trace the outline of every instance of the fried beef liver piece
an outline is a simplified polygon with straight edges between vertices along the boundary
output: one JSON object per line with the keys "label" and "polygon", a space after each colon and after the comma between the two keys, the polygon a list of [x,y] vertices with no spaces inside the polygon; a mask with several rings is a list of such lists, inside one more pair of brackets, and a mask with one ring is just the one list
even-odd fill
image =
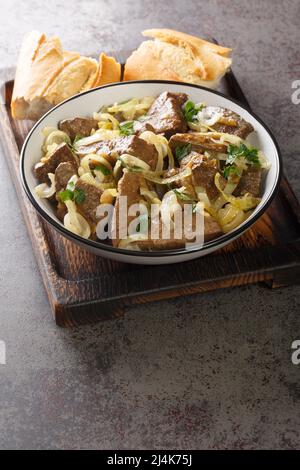
{"label": "fried beef liver piece", "polygon": [[77,168],[78,165],[76,157],[66,143],[61,143],[51,154],[45,161],[41,161],[36,164],[34,168],[34,173],[37,178],[40,182],[49,183],[48,173],[54,173],[59,164],[65,162],[69,162],[73,164]]}
{"label": "fried beef liver piece", "polygon": [[151,130],[157,134],[164,134],[168,139],[174,134],[179,132],[181,133],[187,131],[187,124],[183,115],[182,108],[183,105],[188,98],[186,94],[180,93],[163,92],[154,102],[146,114],[145,118],[142,122],[143,126],[139,132],[146,130]]}
{"label": "fried beef liver piece", "polygon": [[254,130],[253,126],[242,118],[241,116],[234,112],[230,110],[223,108],[215,108],[217,112],[221,112],[222,116],[219,121],[215,124],[211,126],[214,129],[219,132],[232,134],[240,137],[244,140]]}
{"label": "fried beef liver piece", "polygon": [[248,167],[247,171],[244,171],[239,182],[239,183],[234,192],[233,195],[238,196],[242,196],[249,193],[255,197],[259,197],[261,193],[262,175],[262,169],[253,167]]}
{"label": "fried beef liver piece", "polygon": [[[112,231],[114,235],[112,242],[113,246],[118,247],[120,240],[120,233],[127,233],[127,228],[130,223],[136,216],[128,216],[128,208],[134,204],[136,204],[140,201],[141,197],[139,189],[141,182],[141,176],[137,173],[125,171],[122,177],[118,183],[118,195],[116,199],[115,206],[115,215],[113,219],[113,224]],[[120,199],[121,196],[127,196],[127,225],[126,222],[126,218],[120,217],[120,212],[121,208]]]}
{"label": "fried beef liver piece", "polygon": [[56,209],[56,214],[59,220],[63,222],[64,218],[64,217],[67,213],[67,209],[65,204],[59,200]]}
{"label": "fried beef liver piece", "polygon": [[100,199],[102,191],[93,185],[83,181],[79,178],[75,185],[74,191],[79,189],[83,191],[85,198],[83,202],[76,204],[78,212],[90,223],[92,229],[95,229],[96,223],[97,225],[98,220],[96,216],[96,210],[100,203]]}
{"label": "fried beef liver piece", "polygon": [[148,163],[152,170],[155,169],[158,157],[157,150],[153,144],[149,143],[135,135],[131,135],[118,138],[107,141],[100,141],[96,143],[85,146],[81,146],[77,148],[76,152],[80,155],[90,154],[91,153],[106,154],[108,159],[111,163],[115,162],[116,158],[125,153],[135,156]]}
{"label": "fried beef liver piece", "polygon": [[[141,198],[140,192],[139,190],[141,182],[141,175],[131,172],[125,172],[118,185],[118,195],[115,206],[115,214],[113,231],[115,232],[116,236],[113,240],[113,246],[119,246],[120,240],[120,232],[127,233],[127,227],[136,216],[127,216],[127,225],[119,226],[120,202],[120,196],[127,196],[127,212],[129,207],[140,202]],[[171,235],[170,239],[162,239],[162,221],[160,219],[155,222],[158,226],[159,239],[151,239],[150,237],[146,240],[142,240],[135,242],[135,245],[142,250],[166,250],[184,247],[187,241],[184,237],[176,239]],[[204,240],[207,241],[212,239],[222,234],[219,224],[205,211],[204,230]],[[193,216],[193,220],[195,220],[195,216]],[[125,219],[123,223],[126,223]]]}
{"label": "fried beef liver piece", "polygon": [[214,137],[214,133],[210,136],[206,136],[195,133],[177,133],[170,138],[169,144],[172,151],[175,152],[177,147],[190,144],[192,150],[202,153],[206,150],[224,153],[228,152],[227,151],[227,146],[224,144],[217,143],[213,141]]}
{"label": "fried beef liver piece", "polygon": [[[208,197],[212,202],[215,199],[219,196],[219,192],[215,184],[215,176],[218,171],[217,160],[214,159],[210,160],[205,156],[200,154],[192,153],[182,159],[179,166],[183,169],[190,167],[193,174],[181,181],[182,186],[187,186],[184,180],[186,180],[188,184],[194,187],[201,187],[205,189]],[[226,182],[224,178],[221,175],[221,186],[225,186]]]}
{"label": "fried beef liver piece", "polygon": [[71,177],[77,174],[77,167],[71,162],[61,162],[57,167],[55,171],[55,183],[56,193],[58,193],[66,188],[67,184]]}
{"label": "fried beef liver piece", "polygon": [[67,119],[60,121],[58,126],[60,130],[64,132],[69,136],[72,141],[75,139],[76,135],[81,135],[79,136],[85,137],[89,136],[93,129],[98,129],[98,121],[92,118],[85,118],[77,117],[72,119]]}

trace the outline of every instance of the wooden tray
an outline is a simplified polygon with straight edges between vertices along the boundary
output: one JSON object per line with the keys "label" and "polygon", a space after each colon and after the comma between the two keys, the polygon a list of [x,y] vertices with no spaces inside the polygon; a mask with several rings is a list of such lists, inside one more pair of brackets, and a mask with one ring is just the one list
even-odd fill
{"label": "wooden tray", "polygon": [[[12,119],[10,112],[10,103],[13,85],[14,69],[0,70],[1,93],[0,116],[0,132],[6,158],[20,203],[56,323],[61,326],[72,326],[110,318],[122,315],[127,305],[191,294],[204,291],[263,281],[274,287],[296,283],[300,278],[300,207],[285,177],[283,178],[279,192],[266,213],[240,238],[223,249],[203,258],[170,266],[143,266],[124,264],[98,257],[77,246],[64,238],[41,219],[29,202],[22,188],[19,173],[19,152],[25,137],[34,123],[29,121],[18,122]],[[238,100],[243,104],[249,106],[245,97],[232,72],[223,79],[222,91]]]}

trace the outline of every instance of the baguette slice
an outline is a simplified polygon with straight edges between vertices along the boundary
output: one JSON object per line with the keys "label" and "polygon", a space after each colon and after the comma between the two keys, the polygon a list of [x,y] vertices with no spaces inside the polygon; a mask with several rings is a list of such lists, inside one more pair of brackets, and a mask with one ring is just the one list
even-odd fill
{"label": "baguette slice", "polygon": [[36,120],[52,107],[73,95],[104,84],[120,81],[121,67],[113,58],[101,53],[98,61],[91,58],[80,56],[80,53],[64,51],[59,38],[55,37],[47,39],[44,34],[34,31],[25,36],[20,52],[18,61],[11,106],[12,116],[17,119],[31,119]]}
{"label": "baguette slice", "polygon": [[154,40],[144,41],[139,47],[128,59],[125,66],[124,76],[124,80],[152,79],[162,79],[189,82],[213,88],[216,87],[221,77],[227,72],[231,65],[231,59],[229,56],[231,49],[211,43],[200,38],[188,35],[184,33],[173,30],[165,29],[152,29],[143,31],[142,35],[154,38]]}

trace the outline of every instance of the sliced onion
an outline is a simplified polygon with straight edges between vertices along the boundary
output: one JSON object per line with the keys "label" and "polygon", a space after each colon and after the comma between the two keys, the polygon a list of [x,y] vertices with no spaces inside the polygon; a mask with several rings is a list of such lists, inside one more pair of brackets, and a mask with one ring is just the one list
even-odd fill
{"label": "sliced onion", "polygon": [[48,126],[48,127],[43,128],[41,132],[42,134],[45,138],[49,136],[48,135],[54,131],[58,130],[57,129],[56,127],[52,127]]}
{"label": "sliced onion", "polygon": [[80,180],[86,183],[94,186],[102,191],[103,191],[106,189],[110,189],[115,187],[115,183],[113,182],[101,183],[96,180],[91,173],[86,173],[80,176]]}
{"label": "sliced onion", "polygon": [[265,169],[269,169],[271,165],[267,158],[262,151],[259,150],[258,152],[258,156],[261,167],[261,168]]}
{"label": "sliced onion", "polygon": [[197,113],[197,119],[199,122],[204,124],[208,126],[212,126],[218,122],[219,120],[223,115],[223,111],[219,107],[207,106]]}
{"label": "sliced onion", "polygon": [[123,169],[123,168],[122,164],[120,160],[118,160],[115,165],[113,169],[113,175],[116,182],[118,182],[121,177],[122,177]]}
{"label": "sliced onion", "polygon": [[108,113],[93,113],[93,118],[100,122],[102,121],[106,122],[110,122],[112,125],[113,130],[118,130],[120,126],[119,122],[115,117]]}
{"label": "sliced onion", "polygon": [[165,194],[163,198],[161,203],[160,210],[161,215],[163,224],[168,227],[170,225],[171,230],[175,229],[174,228],[174,224],[173,220],[172,220],[176,212],[178,211],[182,212],[182,208],[177,199],[177,197],[174,191],[172,190],[171,190],[166,193]]}
{"label": "sliced onion", "polygon": [[218,221],[224,233],[230,232],[231,231],[235,228],[239,226],[245,219],[246,218],[246,214],[242,210],[237,208],[231,204],[226,204],[226,206],[218,211]]}
{"label": "sliced onion", "polygon": [[122,154],[120,157],[120,161],[125,163],[128,167],[137,167],[142,169],[140,170],[149,171],[150,169],[150,164],[149,166],[146,162],[139,158],[129,154]]}
{"label": "sliced onion", "polygon": [[91,162],[100,163],[112,172],[112,167],[108,160],[101,155],[97,154],[88,154],[82,158],[80,163],[80,167],[83,168],[84,172],[88,172],[91,173],[90,164]]}
{"label": "sliced onion", "polygon": [[64,226],[73,233],[74,233],[86,239],[90,237],[91,233],[90,226],[86,220],[82,215],[77,212],[75,203],[70,200],[64,201],[68,211],[64,218]]}
{"label": "sliced onion", "polygon": [[190,176],[192,173],[192,169],[188,167],[184,169],[184,170],[177,174],[166,178],[162,178],[159,176],[159,172],[143,172],[142,174],[144,178],[157,184],[161,184],[165,185],[173,183],[177,181],[179,181],[186,177]]}
{"label": "sliced onion", "polygon": [[142,234],[136,233],[138,234],[133,234],[127,237],[128,238],[121,239],[118,245],[119,248],[122,248],[131,250],[135,250],[140,251],[140,247],[139,249],[138,245],[134,245],[139,241],[143,241],[148,240],[148,236],[146,234]]}
{"label": "sliced onion", "polygon": [[[243,211],[247,211],[256,207],[262,199],[254,197],[248,193],[241,197],[236,197],[231,194],[232,190],[232,186],[235,189],[236,185],[228,183],[223,191],[220,184],[220,175],[218,172],[215,176],[215,183],[217,187],[225,201],[231,203],[235,207]],[[231,190],[231,192],[228,191]]]}
{"label": "sliced onion", "polygon": [[100,198],[100,203],[103,204],[111,204],[116,197],[117,197],[118,193],[116,189],[105,189]]}
{"label": "sliced onion", "polygon": [[161,201],[155,191],[152,191],[145,187],[146,186],[141,186],[140,190],[140,194],[149,202],[153,204],[161,204]]}
{"label": "sliced onion", "polygon": [[156,171],[162,171],[163,169],[163,163],[164,159],[168,154],[169,146],[168,141],[164,136],[155,134],[154,132],[150,131],[144,131],[138,136],[142,139],[149,143],[154,145],[156,149],[158,154],[158,158],[156,167]]}
{"label": "sliced onion", "polygon": [[52,173],[48,173],[48,176],[52,185],[49,186],[45,183],[38,185],[34,188],[35,194],[40,198],[50,198],[54,195],[56,191],[55,182],[55,175]]}
{"label": "sliced onion", "polygon": [[105,140],[112,140],[120,136],[120,132],[119,130],[99,129],[93,135],[86,137],[83,138],[75,142],[73,146],[75,150],[76,151],[78,151],[83,145],[83,147],[92,144]]}
{"label": "sliced onion", "polygon": [[48,135],[45,140],[44,144],[44,148],[47,149],[49,148],[47,147],[53,144],[57,144],[58,145],[64,142],[70,144],[71,144],[71,141],[69,136],[64,132],[57,129],[48,134]]}
{"label": "sliced onion", "polygon": [[125,120],[133,120],[136,114],[142,114],[146,112],[154,102],[155,98],[151,97],[145,97],[141,99],[134,98],[123,103],[116,103],[112,106],[108,107],[107,110],[110,113],[115,113],[119,112],[123,114]]}

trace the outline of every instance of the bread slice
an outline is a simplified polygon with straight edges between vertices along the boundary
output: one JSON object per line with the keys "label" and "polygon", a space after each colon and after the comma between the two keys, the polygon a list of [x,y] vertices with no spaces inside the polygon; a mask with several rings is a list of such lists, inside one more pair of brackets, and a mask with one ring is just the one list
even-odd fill
{"label": "bread slice", "polygon": [[229,56],[231,49],[211,43],[200,38],[188,35],[174,30],[164,29],[151,29],[142,32],[144,36],[154,37],[154,40],[144,41],[137,50],[133,52],[126,62],[124,74],[124,80],[155,79],[160,79],[180,81],[193,83],[213,88],[216,87],[221,77],[227,72],[231,65],[231,59]]}
{"label": "bread slice", "polygon": [[87,57],[82,57],[79,53],[64,51],[59,38],[55,37],[47,39],[45,35],[34,30],[25,37],[20,52],[18,61],[11,106],[12,116],[17,119],[31,119],[36,120],[52,107],[62,101],[76,94],[101,85],[113,82],[120,81],[121,73],[121,66],[113,58],[101,53],[98,61]]}

